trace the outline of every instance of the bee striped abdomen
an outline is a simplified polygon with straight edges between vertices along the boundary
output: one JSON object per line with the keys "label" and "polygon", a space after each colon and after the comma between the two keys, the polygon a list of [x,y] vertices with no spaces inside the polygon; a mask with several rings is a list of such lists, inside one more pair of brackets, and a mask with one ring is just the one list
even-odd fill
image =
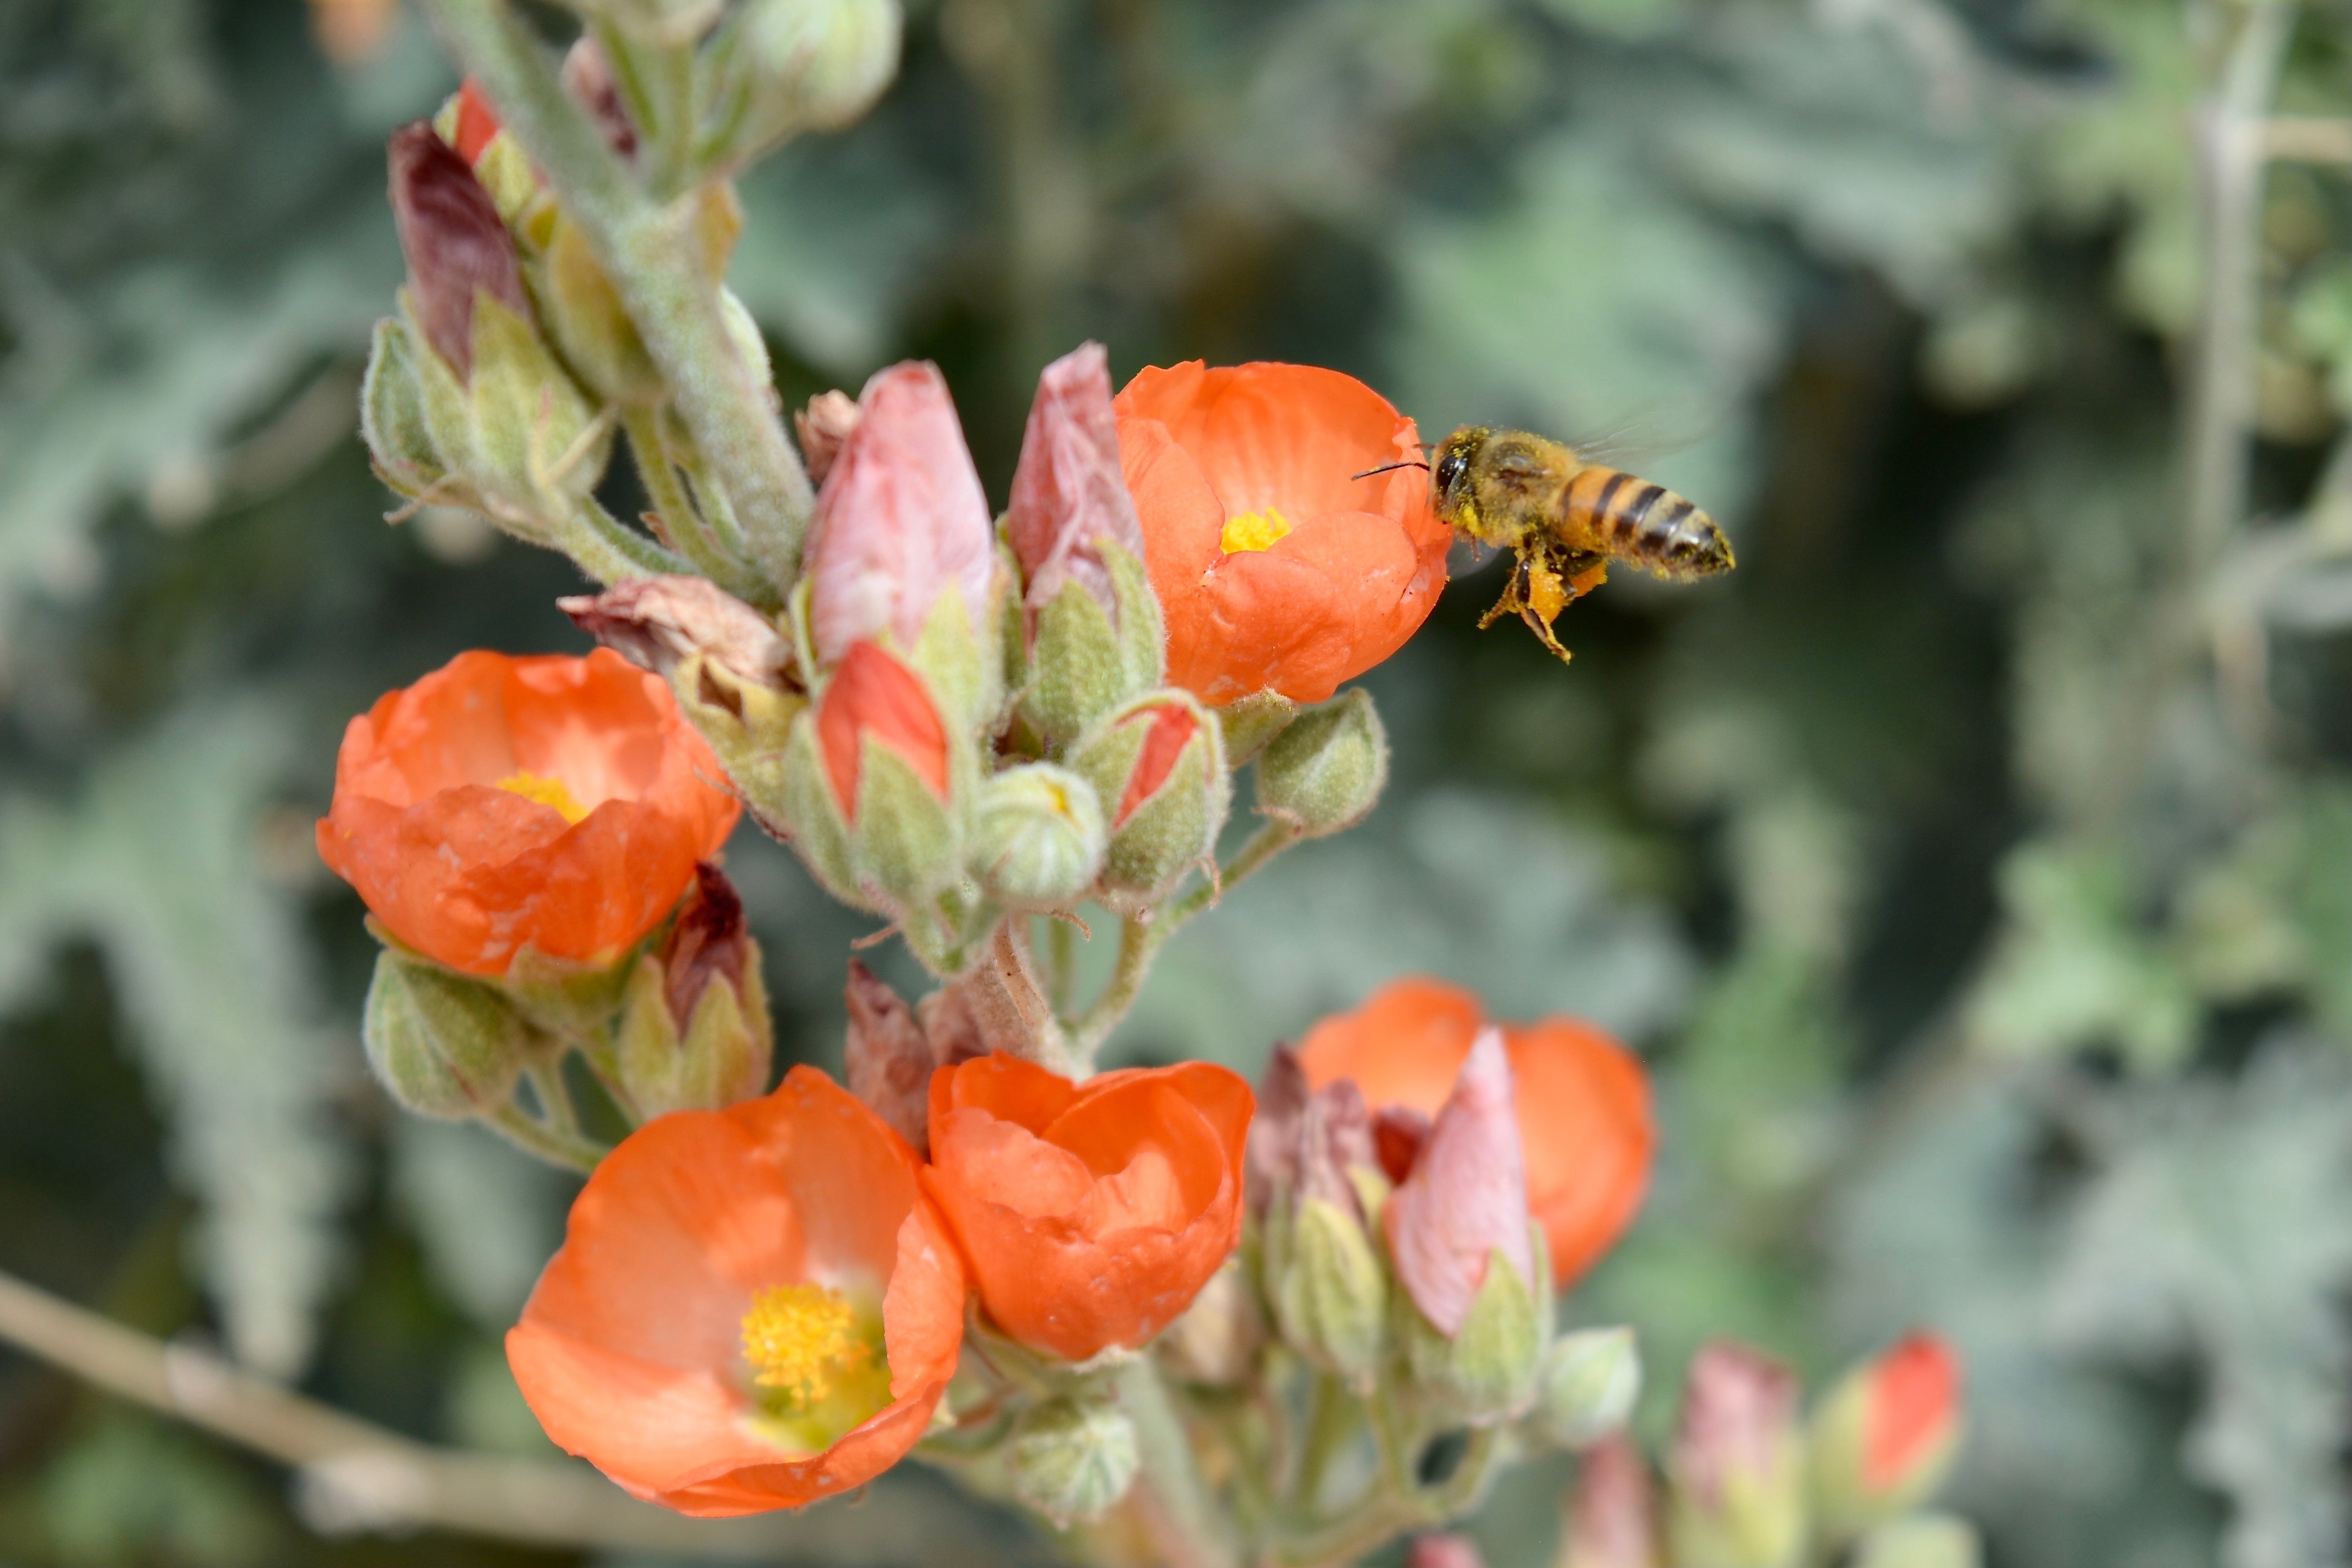
{"label": "bee striped abdomen", "polygon": [[1669,580],[1698,578],[1730,569],[1734,561],[1728,542],[1715,521],[1688,499],[1656,484],[1604,465],[1593,465],[1580,470],[1564,493],[1566,534],[1586,538],[1602,553]]}

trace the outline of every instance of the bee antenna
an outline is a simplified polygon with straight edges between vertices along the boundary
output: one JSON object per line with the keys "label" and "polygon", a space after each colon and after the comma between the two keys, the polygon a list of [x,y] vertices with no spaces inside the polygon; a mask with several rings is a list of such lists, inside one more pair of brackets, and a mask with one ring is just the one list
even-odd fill
{"label": "bee antenna", "polygon": [[1418,466],[1425,470],[1430,466],[1426,462],[1416,460],[1403,460],[1366,470],[1351,476],[1351,480],[1357,480],[1375,475],[1408,466]]}

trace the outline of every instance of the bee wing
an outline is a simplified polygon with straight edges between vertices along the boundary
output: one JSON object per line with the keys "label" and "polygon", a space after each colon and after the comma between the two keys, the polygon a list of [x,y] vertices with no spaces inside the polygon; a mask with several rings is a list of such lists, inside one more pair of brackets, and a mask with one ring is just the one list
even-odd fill
{"label": "bee wing", "polygon": [[1600,427],[1566,439],[1582,461],[1637,472],[1661,459],[1698,444],[1717,433],[1726,422],[1727,411],[1719,407],[1710,411],[1661,404],[1630,412]]}

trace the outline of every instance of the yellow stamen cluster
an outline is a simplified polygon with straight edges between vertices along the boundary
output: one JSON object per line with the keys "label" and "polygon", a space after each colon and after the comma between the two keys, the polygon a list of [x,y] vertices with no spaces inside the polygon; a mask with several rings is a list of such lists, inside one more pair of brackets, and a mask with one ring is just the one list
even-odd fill
{"label": "yellow stamen cluster", "polygon": [[520,771],[498,781],[497,788],[551,808],[560,813],[568,823],[577,824],[589,815],[589,809],[582,805],[561,779],[525,771]]}
{"label": "yellow stamen cluster", "polygon": [[810,1282],[762,1289],[756,1296],[741,1324],[743,1353],[760,1386],[777,1390],[785,1401],[805,1407],[831,1395],[836,1375],[859,1371],[870,1364],[874,1348],[857,1334],[856,1315],[848,1299],[840,1291]]}
{"label": "yellow stamen cluster", "polygon": [[1221,550],[1226,554],[1265,550],[1293,531],[1293,525],[1276,509],[1269,507],[1263,511],[1241,514],[1227,520],[1221,532]]}

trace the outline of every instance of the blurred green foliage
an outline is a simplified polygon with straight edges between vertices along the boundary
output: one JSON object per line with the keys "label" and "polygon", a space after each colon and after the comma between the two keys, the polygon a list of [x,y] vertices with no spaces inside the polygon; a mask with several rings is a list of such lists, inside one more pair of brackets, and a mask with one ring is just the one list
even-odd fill
{"label": "blurred green foliage", "polygon": [[[1665,1150],[1645,1218],[1570,1310],[1642,1328],[1657,1432],[1683,1356],[1706,1334],[1741,1333],[1822,1374],[1916,1321],[1948,1331],[1969,1356],[1975,1434],[1957,1490],[2006,1568],[2344,1563],[2352,1213],[2352,213],[2344,14],[2304,7],[2252,109],[2299,117],[2308,160],[2274,164],[2244,235],[2215,233],[2197,154],[2263,0],[948,0],[915,8],[902,79],[868,121],[760,168],[733,281],[770,334],[788,401],[912,353],[945,366],[992,493],[1002,496],[1039,364],[1087,335],[1120,371],[1185,358],[1311,360],[1366,375],[1435,433],[1473,419],[1582,436],[1624,422],[1688,444],[1647,465],[1732,526],[1742,570],[1703,590],[1617,583],[1564,622],[1566,671],[1513,630],[1471,631],[1496,580],[1468,577],[1412,645],[1370,678],[1399,747],[1393,792],[1365,831],[1300,852],[1174,946],[1122,1048],[1255,1064],[1269,1043],[1408,968],[1476,985],[1502,1016],[1581,1011],[1641,1042],[1658,1069]],[[0,1264],[156,1333],[199,1333],[349,1408],[439,1441],[545,1452],[504,1375],[496,1340],[554,1238],[567,1186],[474,1131],[399,1121],[364,1078],[354,1028],[370,946],[308,849],[343,717],[464,647],[575,647],[549,601],[572,573],[448,513],[391,528],[351,430],[358,361],[400,266],[382,198],[381,138],[453,85],[413,16],[365,57],[331,64],[295,0],[16,0],[0,22]],[[72,1563],[421,1561],[419,1545],[313,1539],[266,1466],[0,1362],[0,1562]],[[2253,246],[2260,294],[2245,340],[2220,345],[2253,391],[2252,486],[2218,542],[2189,536],[2183,477],[2219,246]],[[747,840],[730,864],[759,916],[787,1052],[836,1061],[841,956],[861,929],[769,845]],[[1498,1564],[1543,1561],[1557,1470],[1505,1488],[1478,1526]],[[439,1540],[432,1562],[546,1560]]]}

